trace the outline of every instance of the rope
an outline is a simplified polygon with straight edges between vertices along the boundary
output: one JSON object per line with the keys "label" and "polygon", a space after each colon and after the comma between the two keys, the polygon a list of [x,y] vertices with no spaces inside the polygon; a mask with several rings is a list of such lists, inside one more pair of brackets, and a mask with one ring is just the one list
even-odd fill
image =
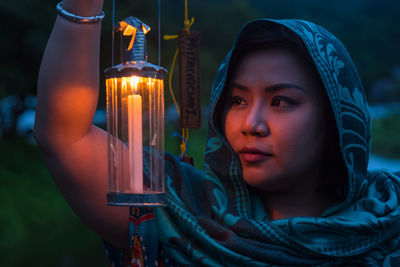
{"label": "rope", "polygon": [[[176,59],[179,53],[179,48],[177,48],[173,58],[170,70],[168,83],[169,87],[169,91],[171,95],[171,97],[176,108],[178,114],[180,117],[180,109],[174,94],[172,87],[172,79],[176,61]],[[181,161],[185,155],[187,151],[187,144],[189,137],[189,132],[188,128],[182,128],[182,134],[181,136],[177,136],[181,137],[182,141],[179,147],[181,152],[179,157]]]}
{"label": "rope", "polygon": [[182,141],[181,145],[180,146],[181,152],[179,156],[179,160],[182,160],[184,157],[187,151],[187,145],[188,147],[187,140],[183,135],[184,135],[184,131],[188,129],[186,128],[184,129],[182,129],[182,135],[176,132],[175,132],[170,136],[173,137],[178,136]]}
{"label": "rope", "polygon": [[187,151],[187,145],[189,138],[189,129],[187,128],[182,128],[182,135],[183,139],[181,144],[180,147],[181,152],[180,159],[183,159]]}
{"label": "rope", "polygon": [[190,22],[188,18],[188,13],[187,0],[185,0],[185,16],[184,25],[184,29],[187,33],[188,35],[190,32],[190,28],[193,24],[194,22],[194,18],[192,17]]}
{"label": "rope", "polygon": [[175,105],[178,114],[180,117],[180,109],[174,94],[172,87],[172,81],[173,73],[177,57],[179,52],[179,48],[177,48],[173,58],[170,70],[168,83],[169,87],[169,91],[171,95],[173,101]]}
{"label": "rope", "polygon": [[[177,112],[180,117],[180,110],[179,105],[175,97],[172,87],[172,81],[173,73],[177,57],[179,52],[179,48],[177,48],[172,60],[169,76],[169,82],[168,80],[169,90],[170,94],[177,111]],[[187,151],[187,145],[189,138],[189,129],[187,128],[182,128],[182,134],[183,135],[175,134],[181,137],[182,141],[179,147],[181,152],[179,157],[181,161],[185,155]],[[188,35],[189,33],[190,35],[190,29],[194,22],[195,21],[193,17],[192,17],[190,21],[189,21],[187,0],[185,0],[184,21],[184,29]],[[171,40],[176,39],[180,36],[176,34],[174,35],[164,35],[163,38],[165,40]]]}

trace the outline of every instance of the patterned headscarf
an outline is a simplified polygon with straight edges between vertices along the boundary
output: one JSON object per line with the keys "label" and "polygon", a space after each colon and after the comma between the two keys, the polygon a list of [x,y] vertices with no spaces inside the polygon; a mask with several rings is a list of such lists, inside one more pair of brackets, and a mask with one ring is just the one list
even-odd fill
{"label": "patterned headscarf", "polygon": [[[233,47],[220,67],[213,85],[209,109],[209,131],[203,172],[198,171],[192,167],[167,156],[167,185],[168,207],[155,209],[160,240],[166,252],[181,264],[213,266],[274,266],[278,265],[293,266],[342,266],[346,264],[376,266],[400,266],[400,205],[400,176],[384,171],[367,172],[370,144],[370,119],[364,90],[354,65],[346,50],[339,40],[323,28],[307,21],[295,20],[275,20],[261,19],[247,23],[240,32]],[[257,194],[250,189],[243,180],[241,166],[238,156],[233,152],[217,122],[222,115],[216,112],[218,104],[226,83],[232,54],[235,50],[239,41],[250,36],[252,32],[263,27],[267,28],[278,24],[284,26],[298,36],[304,44],[319,74],[328,96],[336,123],[342,155],[347,172],[346,195],[341,202],[329,208],[319,217],[296,217],[270,221]]]}

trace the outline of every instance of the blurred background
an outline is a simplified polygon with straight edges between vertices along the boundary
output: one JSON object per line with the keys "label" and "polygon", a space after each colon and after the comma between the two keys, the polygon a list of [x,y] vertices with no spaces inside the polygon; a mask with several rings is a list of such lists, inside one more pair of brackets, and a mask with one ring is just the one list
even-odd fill
{"label": "blurred background", "polygon": [[[0,85],[0,266],[110,266],[103,252],[101,240],[76,217],[63,198],[49,175],[32,135],[36,102],[36,81],[42,55],[56,16],[56,0],[18,1],[0,1],[1,40]],[[196,19],[192,29],[201,32],[201,94],[203,109],[203,125],[201,130],[191,130],[188,154],[194,157],[196,167],[202,167],[206,128],[207,106],[212,82],[219,65],[228,50],[238,31],[246,21],[260,17],[275,18],[296,18],[310,20],[325,27],[336,35],[347,47],[358,69],[366,90],[373,120],[372,132],[372,151],[369,169],[386,168],[392,170],[400,170],[400,27],[400,6],[397,0],[341,0],[331,1],[309,0],[266,0],[262,1],[250,0],[211,0],[189,1],[189,16]],[[157,64],[158,30],[157,0],[135,1],[116,0],[116,22],[132,14],[153,27],[148,36],[149,61]],[[161,34],[175,34],[183,27],[184,13],[184,0],[161,0]],[[178,155],[179,140],[171,134],[179,131],[179,119],[166,89],[166,150]],[[101,46],[101,72],[111,65],[111,0],[105,0],[106,18],[103,23]],[[161,50],[161,65],[169,70],[178,40],[162,41]],[[94,122],[101,127],[105,127],[105,88],[102,84],[99,100],[99,105]],[[173,83],[177,95],[177,74]]]}

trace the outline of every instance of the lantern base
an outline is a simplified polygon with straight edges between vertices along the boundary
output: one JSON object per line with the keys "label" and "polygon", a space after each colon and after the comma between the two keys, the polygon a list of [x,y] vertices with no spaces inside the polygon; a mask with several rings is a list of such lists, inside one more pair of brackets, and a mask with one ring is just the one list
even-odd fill
{"label": "lantern base", "polygon": [[107,196],[108,205],[113,206],[128,206],[145,207],[149,207],[166,206],[166,193],[147,193],[141,194],[125,193],[109,192]]}

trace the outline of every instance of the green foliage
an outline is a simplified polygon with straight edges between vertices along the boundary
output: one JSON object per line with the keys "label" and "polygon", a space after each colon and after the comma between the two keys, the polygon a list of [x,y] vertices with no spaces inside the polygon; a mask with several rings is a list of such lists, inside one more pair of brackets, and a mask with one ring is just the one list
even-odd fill
{"label": "green foliage", "polygon": [[372,143],[371,141],[372,149],[372,153],[380,155],[385,157],[392,158],[400,158],[400,115],[393,115],[386,118],[373,120],[372,125]]}
{"label": "green foliage", "polygon": [[19,140],[0,141],[0,234],[1,266],[108,266],[109,264],[103,251],[101,239],[79,221],[58,190],[50,176],[45,166],[37,147],[25,144]]}

